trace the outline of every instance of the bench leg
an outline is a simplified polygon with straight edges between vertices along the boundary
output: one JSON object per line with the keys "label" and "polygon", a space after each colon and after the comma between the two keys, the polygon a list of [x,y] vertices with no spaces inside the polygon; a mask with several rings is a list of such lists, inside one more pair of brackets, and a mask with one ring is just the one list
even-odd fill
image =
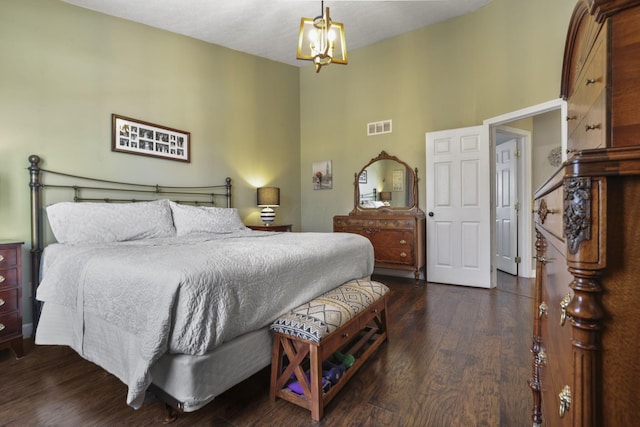
{"label": "bench leg", "polygon": [[322,378],[322,360],[320,360],[318,352],[319,346],[310,345],[310,362],[311,396],[310,402],[311,406],[311,416],[313,420],[318,421],[323,417],[323,410],[324,406],[323,401]]}

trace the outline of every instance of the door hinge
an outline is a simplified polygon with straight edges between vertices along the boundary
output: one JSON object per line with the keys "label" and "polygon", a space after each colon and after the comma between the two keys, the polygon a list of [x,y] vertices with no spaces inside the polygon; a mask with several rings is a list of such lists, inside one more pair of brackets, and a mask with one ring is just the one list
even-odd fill
{"label": "door hinge", "polygon": [[514,152],[515,157],[520,157],[520,150],[516,149]]}
{"label": "door hinge", "polygon": [[514,206],[515,211],[518,212],[519,212],[520,208],[520,203],[518,202],[516,202]]}
{"label": "door hinge", "polygon": [[515,256],[515,263],[518,264],[522,262],[521,257],[517,256],[516,258]]}

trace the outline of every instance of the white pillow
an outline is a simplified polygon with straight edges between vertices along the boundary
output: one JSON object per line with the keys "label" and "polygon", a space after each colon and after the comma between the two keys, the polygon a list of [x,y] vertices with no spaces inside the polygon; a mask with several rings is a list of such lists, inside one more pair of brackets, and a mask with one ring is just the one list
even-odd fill
{"label": "white pillow", "polygon": [[171,209],[168,200],[159,200],[151,202],[121,203],[85,203],[62,202],[48,206],[46,210],[52,232],[59,243],[103,243],[163,237],[175,235],[175,229],[173,225]]}
{"label": "white pillow", "polygon": [[174,202],[170,202],[170,206],[173,214],[173,221],[178,236],[194,233],[228,233],[245,230],[246,228],[238,213],[237,209],[233,208],[226,208],[183,205]]}

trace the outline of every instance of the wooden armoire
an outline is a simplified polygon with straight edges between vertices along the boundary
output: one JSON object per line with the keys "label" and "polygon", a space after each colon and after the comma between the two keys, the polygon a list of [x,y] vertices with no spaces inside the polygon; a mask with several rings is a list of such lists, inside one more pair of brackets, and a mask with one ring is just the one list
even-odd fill
{"label": "wooden armoire", "polygon": [[529,384],[533,392],[532,422],[534,426],[640,426],[640,0],[580,0],[575,7],[569,26],[565,49],[561,86],[562,97],[568,101],[568,152],[566,161],[535,194],[536,254],[536,308],[533,321],[532,374]]}

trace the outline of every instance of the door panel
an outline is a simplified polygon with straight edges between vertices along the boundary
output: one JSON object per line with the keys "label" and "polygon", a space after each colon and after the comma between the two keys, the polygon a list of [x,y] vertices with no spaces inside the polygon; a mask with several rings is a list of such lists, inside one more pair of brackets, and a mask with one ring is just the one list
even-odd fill
{"label": "door panel", "polygon": [[491,287],[490,271],[491,262],[490,204],[489,153],[488,128],[481,126],[426,133],[427,213],[427,277],[428,281],[469,286]]}

